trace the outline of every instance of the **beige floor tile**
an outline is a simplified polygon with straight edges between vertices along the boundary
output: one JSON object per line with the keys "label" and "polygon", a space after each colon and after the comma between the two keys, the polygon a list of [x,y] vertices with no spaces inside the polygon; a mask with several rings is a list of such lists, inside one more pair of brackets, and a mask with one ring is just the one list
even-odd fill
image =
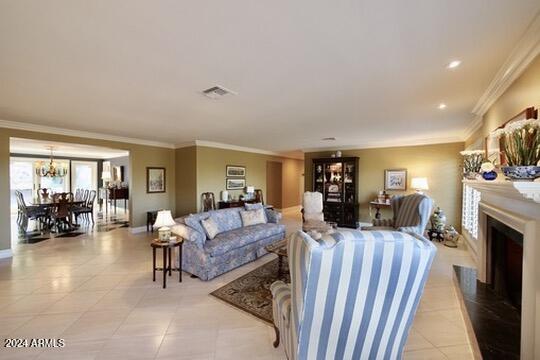
{"label": "beige floor tile", "polygon": [[[85,359],[147,358],[191,360],[226,359],[258,359],[281,360],[285,358],[282,346],[277,349],[272,348],[273,329],[264,322],[209,295],[213,291],[276,257],[270,255],[206,282],[191,278],[185,273],[181,284],[177,282],[177,273],[169,279],[167,289],[162,289],[159,277],[155,283],[151,281],[151,252],[149,243],[156,234],[130,234],[126,228],[103,233],[96,232],[71,239],[54,239],[31,245],[18,245],[14,248],[15,258],[11,260],[0,260],[0,333],[30,336],[39,334],[50,324],[49,333],[66,339],[66,347],[61,349],[24,349],[20,351],[2,351],[0,358]],[[414,325],[406,344],[405,359],[468,358],[468,345],[460,310],[457,305],[452,279],[452,263],[471,264],[471,257],[462,249],[449,249],[437,243],[438,251]],[[288,232],[300,227],[299,215],[283,217]]]}
{"label": "beige floor tile", "polygon": [[458,345],[446,347],[442,347],[438,348],[448,359],[457,360],[463,360],[474,359],[474,357],[470,345],[466,344],[467,345]]}
{"label": "beige floor tile", "polygon": [[156,356],[164,336],[153,336],[151,337],[139,336],[128,338],[111,340],[106,343],[100,353],[98,354],[97,359],[109,359],[113,360],[118,359],[152,359]]}

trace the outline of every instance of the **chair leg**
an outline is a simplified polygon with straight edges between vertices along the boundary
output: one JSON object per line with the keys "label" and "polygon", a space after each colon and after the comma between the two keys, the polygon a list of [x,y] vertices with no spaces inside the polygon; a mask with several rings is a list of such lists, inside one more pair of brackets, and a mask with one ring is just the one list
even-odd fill
{"label": "chair leg", "polygon": [[274,325],[275,334],[276,338],[274,342],[273,343],[274,348],[277,348],[279,346],[280,342],[280,336],[279,329]]}

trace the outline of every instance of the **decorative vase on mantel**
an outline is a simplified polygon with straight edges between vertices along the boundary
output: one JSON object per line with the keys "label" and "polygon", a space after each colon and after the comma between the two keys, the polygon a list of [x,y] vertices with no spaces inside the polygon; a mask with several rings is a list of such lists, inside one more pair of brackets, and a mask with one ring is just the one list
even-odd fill
{"label": "decorative vase on mantel", "polygon": [[468,180],[477,180],[480,175],[481,166],[484,161],[484,155],[486,153],[482,150],[467,150],[459,152],[463,157],[463,176]]}
{"label": "decorative vase on mantel", "polygon": [[507,165],[502,167],[502,171],[510,180],[519,181],[532,181],[540,176],[540,166],[538,166],[540,159],[540,120],[534,119],[527,119],[509,123],[499,130],[495,131],[494,135],[499,138],[504,139],[504,154],[506,159]]}

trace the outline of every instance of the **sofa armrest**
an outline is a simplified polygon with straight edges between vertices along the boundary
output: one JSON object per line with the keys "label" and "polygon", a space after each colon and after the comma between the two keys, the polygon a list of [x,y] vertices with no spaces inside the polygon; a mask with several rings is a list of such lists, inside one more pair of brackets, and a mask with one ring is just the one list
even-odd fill
{"label": "sofa armrest", "polygon": [[[418,234],[419,230],[417,226],[409,226],[405,227],[401,227],[397,229],[398,231],[415,234]],[[421,235],[420,233],[419,235]]]}
{"label": "sofa armrest", "polygon": [[273,301],[277,308],[275,312],[274,311],[274,316],[278,315],[280,319],[274,319],[275,325],[282,330],[284,329],[279,325],[282,325],[288,328],[290,327],[291,305],[291,293],[290,286],[281,281],[276,281],[271,285],[270,289],[272,293],[273,297]]}
{"label": "sofa armrest", "polygon": [[382,227],[394,227],[394,223],[393,219],[373,219],[372,224],[373,222],[373,226]]}
{"label": "sofa armrest", "polygon": [[206,240],[206,236],[198,231],[184,224],[177,224],[171,227],[171,231],[175,234],[180,236],[186,240],[195,243],[198,247],[202,249]]}
{"label": "sofa armrest", "polygon": [[274,223],[279,224],[279,223],[282,218],[282,214],[272,209],[265,209],[265,213],[267,218],[267,221],[270,223]]}

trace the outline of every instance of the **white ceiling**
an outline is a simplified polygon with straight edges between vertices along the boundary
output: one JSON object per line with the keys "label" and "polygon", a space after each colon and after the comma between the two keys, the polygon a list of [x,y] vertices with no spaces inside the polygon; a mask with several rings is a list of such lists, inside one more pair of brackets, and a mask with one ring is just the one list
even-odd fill
{"label": "white ceiling", "polygon": [[42,155],[50,155],[50,148],[53,147],[53,156],[58,156],[95,159],[108,159],[126,156],[130,155],[128,151],[124,151],[102,147],[67,143],[46,141],[20,138],[10,138],[10,153],[15,154]]}
{"label": "white ceiling", "polygon": [[[360,146],[379,143],[384,144],[459,140],[472,120],[471,110],[540,8],[539,0],[495,0],[327,1],[313,0],[260,2],[251,0],[199,1],[96,0],[91,2],[66,0],[46,1],[0,1],[0,119],[179,144],[196,140],[218,142],[273,151],[285,151],[330,146],[320,138],[331,136],[338,138],[331,146]],[[218,84],[239,94],[213,101],[201,95],[199,91]],[[454,71],[445,70],[445,64],[456,58],[463,60],[462,66]],[[436,109],[440,101],[449,105],[444,111]]]}

